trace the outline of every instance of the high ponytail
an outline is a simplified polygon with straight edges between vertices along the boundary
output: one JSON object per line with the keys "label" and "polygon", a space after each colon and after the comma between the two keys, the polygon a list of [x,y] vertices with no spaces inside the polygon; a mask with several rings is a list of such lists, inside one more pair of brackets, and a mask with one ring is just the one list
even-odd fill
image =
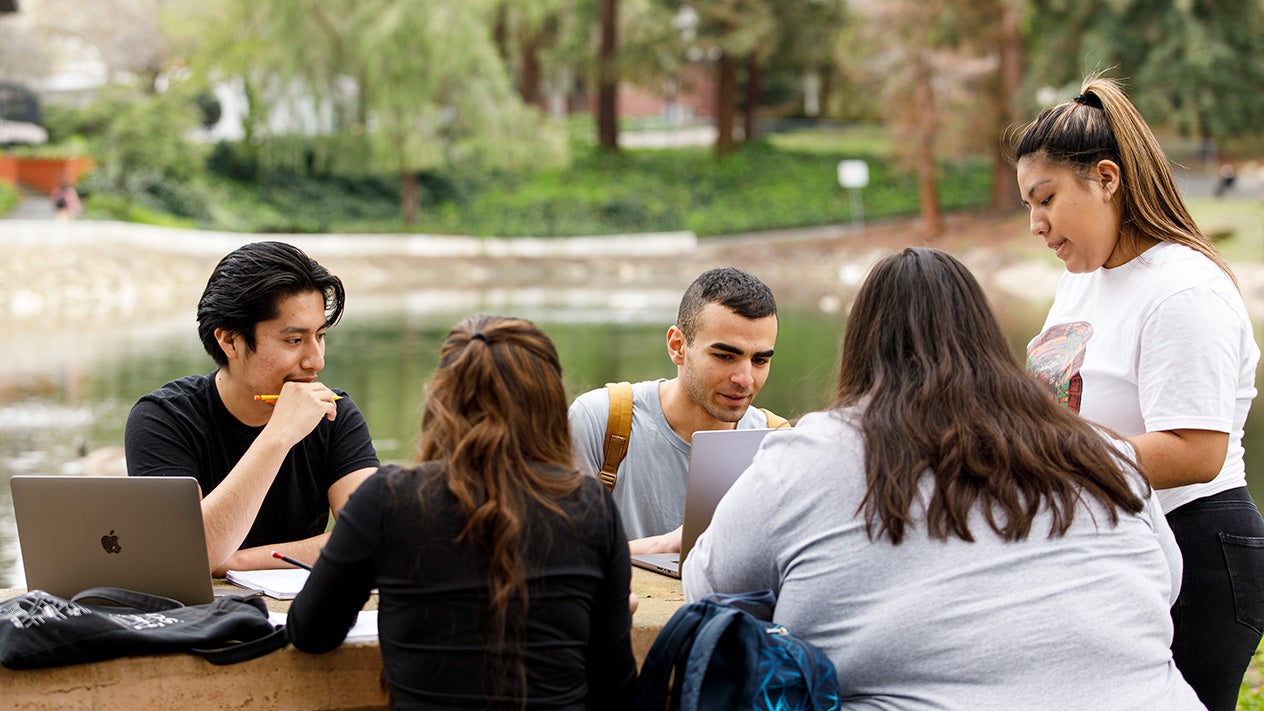
{"label": "high ponytail", "polygon": [[1033,122],[1017,131],[1010,152],[1014,163],[1028,156],[1043,159],[1052,165],[1068,167],[1085,180],[1100,160],[1111,160],[1120,167],[1121,240],[1129,240],[1134,247],[1146,238],[1185,245],[1201,253],[1213,262],[1237,284],[1236,279],[1228,265],[1190,215],[1176,186],[1168,159],[1151,130],[1117,82],[1096,74],[1086,78],[1076,99],[1045,109]]}

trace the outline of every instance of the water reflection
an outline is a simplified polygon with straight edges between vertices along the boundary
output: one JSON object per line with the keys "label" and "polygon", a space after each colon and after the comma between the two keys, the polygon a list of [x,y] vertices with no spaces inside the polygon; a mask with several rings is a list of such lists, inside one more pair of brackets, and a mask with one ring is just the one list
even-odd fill
{"label": "water reflection", "polygon": [[[562,359],[570,397],[613,380],[639,380],[675,374],[665,352],[665,330],[674,320],[679,294],[662,292],[619,293],[543,289],[523,291],[423,293],[352,303],[342,323],[329,333],[324,382],[348,391],[364,412],[383,461],[409,460],[420,420],[423,385],[433,371],[441,341],[453,323],[474,312],[513,314],[535,320],[555,341]],[[122,325],[109,332],[65,336],[70,346],[21,362],[0,362],[0,587],[23,586],[8,478],[25,473],[76,473],[81,451],[121,445],[126,415],[135,400],[168,380],[214,368],[196,337],[191,317],[156,326],[152,323]],[[774,367],[758,403],[788,417],[815,410],[828,402],[844,320],[842,313],[826,313],[815,307],[783,304]],[[995,307],[1017,353],[1040,327],[1047,304],[998,299]],[[1256,472],[1253,441],[1264,442],[1264,430],[1248,420],[1247,472]],[[1253,483],[1259,501],[1262,482]]]}

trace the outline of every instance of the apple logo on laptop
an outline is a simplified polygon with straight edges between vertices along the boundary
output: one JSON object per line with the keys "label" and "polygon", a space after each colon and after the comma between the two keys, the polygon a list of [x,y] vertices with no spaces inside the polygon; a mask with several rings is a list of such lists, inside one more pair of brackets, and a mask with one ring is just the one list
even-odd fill
{"label": "apple logo on laptop", "polygon": [[101,544],[103,548],[107,553],[116,554],[120,553],[122,549],[118,541],[120,536],[115,535],[115,531],[112,529],[109,533],[101,538]]}

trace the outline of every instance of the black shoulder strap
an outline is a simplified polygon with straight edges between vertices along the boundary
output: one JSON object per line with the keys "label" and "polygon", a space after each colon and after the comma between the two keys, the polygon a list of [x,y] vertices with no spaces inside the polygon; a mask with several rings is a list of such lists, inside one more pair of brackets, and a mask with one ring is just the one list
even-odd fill
{"label": "black shoulder strap", "polygon": [[286,627],[281,625],[269,633],[255,639],[238,642],[217,648],[194,648],[189,651],[198,654],[209,662],[218,665],[229,665],[254,659],[287,646],[289,642]]}
{"label": "black shoulder strap", "polygon": [[148,612],[159,612],[184,607],[183,603],[170,598],[121,588],[109,587],[94,587],[82,591],[72,597],[73,602],[84,604],[90,604],[95,601],[102,601],[108,604],[113,604]]}

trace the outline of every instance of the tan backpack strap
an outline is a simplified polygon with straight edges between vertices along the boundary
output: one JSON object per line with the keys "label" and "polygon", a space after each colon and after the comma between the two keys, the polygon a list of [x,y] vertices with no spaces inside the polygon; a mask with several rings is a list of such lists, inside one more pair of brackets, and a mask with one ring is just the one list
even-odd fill
{"label": "tan backpack strap", "polygon": [[791,427],[791,423],[786,419],[776,414],[765,408],[758,408],[766,415],[768,428],[786,428]]}
{"label": "tan backpack strap", "polygon": [[598,477],[612,491],[617,481],[617,471],[627,452],[631,431],[633,407],[633,387],[628,381],[614,383],[608,383],[606,387],[610,401],[610,406],[605,437],[604,455],[606,456]]}

